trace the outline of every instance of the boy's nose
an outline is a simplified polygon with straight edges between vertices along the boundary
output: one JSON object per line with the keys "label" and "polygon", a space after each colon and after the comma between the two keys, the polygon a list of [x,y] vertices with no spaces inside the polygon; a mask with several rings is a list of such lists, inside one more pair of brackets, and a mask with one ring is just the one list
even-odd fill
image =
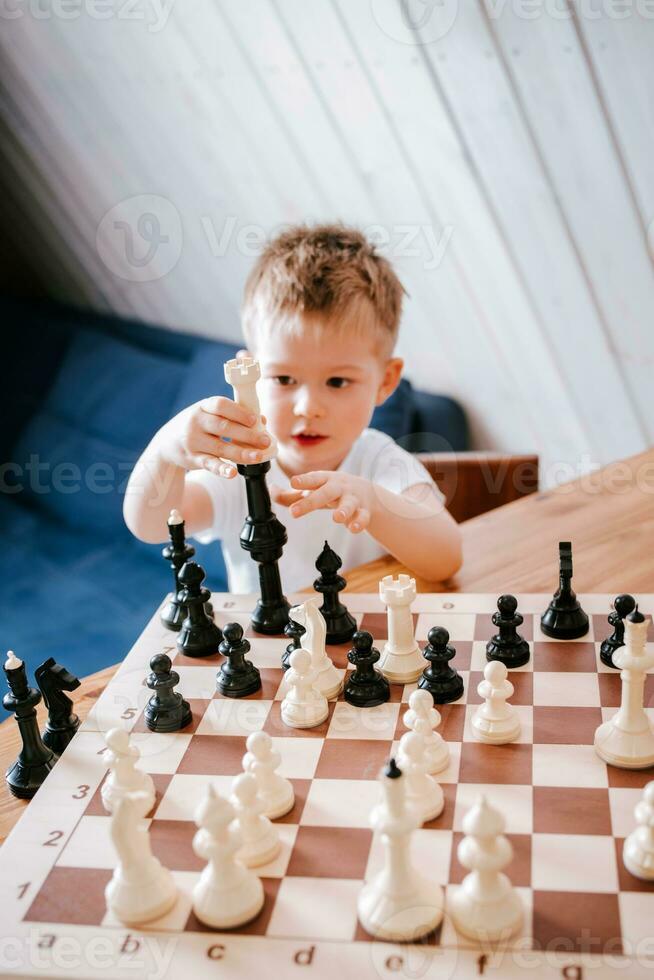
{"label": "boy's nose", "polygon": [[318,398],[307,387],[302,387],[298,390],[294,405],[294,414],[299,417],[312,418],[322,417],[325,413],[323,408]]}

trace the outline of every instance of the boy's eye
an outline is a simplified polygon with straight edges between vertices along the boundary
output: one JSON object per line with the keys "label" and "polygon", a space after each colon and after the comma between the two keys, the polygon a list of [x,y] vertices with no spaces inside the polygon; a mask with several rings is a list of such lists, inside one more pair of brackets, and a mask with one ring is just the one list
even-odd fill
{"label": "boy's eye", "polygon": [[274,376],[273,381],[277,384],[283,386],[287,386],[293,383],[293,377],[286,375],[277,375],[279,376]]}
{"label": "boy's eye", "polygon": [[348,378],[341,377],[332,377],[327,380],[327,385],[337,388],[342,388],[346,386],[350,383]]}

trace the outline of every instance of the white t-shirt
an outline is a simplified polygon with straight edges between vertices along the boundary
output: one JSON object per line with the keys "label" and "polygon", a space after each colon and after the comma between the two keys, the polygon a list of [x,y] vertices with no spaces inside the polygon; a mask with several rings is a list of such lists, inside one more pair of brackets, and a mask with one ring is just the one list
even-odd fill
{"label": "white t-shirt", "polygon": [[[288,593],[309,586],[318,575],[315,562],[326,540],[343,561],[341,572],[380,557],[387,552],[366,530],[355,535],[343,525],[333,521],[333,510],[318,510],[294,519],[287,508],[273,504],[273,509],[287,530],[288,538],[279,566],[284,591]],[[194,536],[203,544],[221,540],[228,575],[229,591],[239,594],[259,592],[258,565],[241,546],[239,537],[247,512],[245,481],[240,475],[227,480],[205,470],[192,470],[185,478],[206,487],[214,506],[212,527]],[[368,479],[374,484],[398,494],[415,485],[427,484],[443,499],[426,469],[417,458],[396,444],[388,435],[372,429],[366,429],[355,442],[338,470]],[[267,480],[285,489],[291,489],[290,480],[273,458]]]}

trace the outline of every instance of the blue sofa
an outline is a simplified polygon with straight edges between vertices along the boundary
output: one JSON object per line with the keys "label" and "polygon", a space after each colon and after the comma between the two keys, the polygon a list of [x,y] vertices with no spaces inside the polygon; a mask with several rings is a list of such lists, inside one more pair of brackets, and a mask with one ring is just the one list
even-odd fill
{"label": "blue sofa", "polygon": [[[236,346],[112,317],[59,306],[1,300],[6,357],[0,398],[3,422],[0,432],[0,530],[5,569],[1,618],[4,649],[13,649],[33,667],[51,655],[77,674],[85,675],[121,660],[170,586],[170,575],[159,546],[146,545],[133,538],[122,520],[123,493],[131,468],[154,432],[177,411],[208,394],[231,393],[223,378],[222,362],[235,354]],[[449,398],[416,392],[405,379],[393,397],[375,413],[372,424],[414,450],[436,448],[467,449],[468,440],[465,416],[460,406]],[[219,547],[196,545],[198,561],[206,568],[208,586],[217,591],[226,589],[225,567]],[[423,442],[427,431],[437,444]]]}

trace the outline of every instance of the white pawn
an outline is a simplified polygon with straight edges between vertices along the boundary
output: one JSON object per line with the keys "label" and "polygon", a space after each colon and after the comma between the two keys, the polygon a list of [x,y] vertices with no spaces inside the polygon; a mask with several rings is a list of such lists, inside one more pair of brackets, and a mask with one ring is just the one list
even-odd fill
{"label": "white pawn", "polygon": [[428,763],[422,736],[414,732],[407,732],[402,737],[399,745],[398,764],[406,779],[406,798],[408,803],[415,808],[423,823],[434,819],[442,813],[444,806],[444,795],[440,785],[428,772]]}
{"label": "white pawn", "polygon": [[254,776],[248,773],[242,773],[234,779],[232,786],[232,799],[236,814],[236,820],[242,839],[242,845],[237,854],[237,858],[248,867],[254,867],[270,862],[280,853],[281,845],[277,829],[263,813],[264,804],[257,794],[257,782]]}
{"label": "white pawn", "polygon": [[294,788],[290,781],[276,772],[281,762],[280,753],[274,749],[270,735],[263,731],[250,733],[246,742],[248,751],[244,756],[242,762],[244,771],[254,776],[257,782],[258,794],[264,806],[263,814],[271,820],[283,816],[293,808],[295,800]]}
{"label": "white pawn", "polygon": [[644,880],[654,880],[654,781],[650,781],[644,788],[643,799],[639,801],[634,810],[636,820],[639,826],[626,838],[623,847],[623,861],[626,868],[631,874]]}
{"label": "white pawn", "polygon": [[290,665],[286,678],[287,692],[281,704],[281,718],[287,726],[297,728],[310,728],[319,725],[328,717],[329,711],[327,698],[315,688],[316,673],[311,667],[311,656],[306,650],[299,648],[291,654]]}
{"label": "white pawn", "polygon": [[128,733],[123,728],[113,728],[106,733],[105,740],[108,750],[105,754],[105,759],[108,763],[110,771],[101,788],[101,797],[105,811],[112,813],[114,807],[127,793],[138,792],[144,794],[149,804],[144,813],[151,811],[155,801],[155,790],[152,777],[147,773],[135,767],[141,753],[136,746],[131,745]]}
{"label": "white pawn", "polygon": [[241,844],[241,835],[234,821],[235,811],[229,802],[214,791],[209,783],[206,795],[196,810],[195,821],[199,829],[193,839],[193,848],[196,854],[208,862],[193,890],[193,909],[197,918],[206,925],[218,929],[234,928],[252,920],[262,909],[265,897],[262,883],[256,874],[245,867],[235,856]]}
{"label": "white pawn", "polygon": [[596,729],[594,743],[597,754],[606,762],[612,765],[629,769],[647,768],[654,763],[654,733],[643,704],[646,673],[654,664],[654,656],[646,650],[648,622],[637,606],[625,619],[624,645],[613,654],[614,665],[619,668],[622,685],[620,708],[611,718]]}
{"label": "white pawn", "polygon": [[511,697],[515,689],[507,677],[507,667],[502,662],[493,660],[488,663],[484,670],[484,680],[478,685],[477,692],[484,699],[484,703],[478,707],[472,718],[471,726],[474,736],[484,742],[494,744],[503,744],[514,740],[519,736],[521,728],[519,717],[513,706],[507,703],[507,699]]}
{"label": "white pawn", "polygon": [[403,720],[405,726],[422,737],[424,745],[425,757],[428,765],[427,772],[432,774],[443,771],[448,765],[450,757],[449,747],[440,734],[433,730],[440,724],[441,718],[440,714],[434,706],[433,699],[429,692],[421,689],[417,689],[409,696],[409,710],[404,713]]}
{"label": "white pawn", "polygon": [[523,920],[523,907],[519,896],[502,870],[511,860],[513,851],[510,842],[503,835],[505,824],[502,814],[487,803],[482,795],[465,815],[463,821],[464,836],[457,849],[458,858],[463,867],[470,870],[452,898],[449,908],[455,927],[465,936],[480,941],[494,941],[508,938],[520,928]]}
{"label": "white pawn", "polygon": [[110,833],[118,858],[118,864],[105,889],[106,907],[121,922],[128,925],[148,922],[165,914],[175,903],[177,891],[171,874],[151,852],[148,825],[143,818],[151,807],[147,793],[126,793],[119,799],[114,801],[110,827]]}
{"label": "white pawn", "polygon": [[[311,653],[311,665],[316,674],[315,687],[328,699],[336,697],[343,687],[343,676],[336,668],[326,652],[326,622],[318,606],[321,600],[317,596],[291,608],[289,615],[290,619],[306,628],[301,638],[301,647]],[[287,671],[284,679],[288,677]]]}
{"label": "white pawn", "polygon": [[374,937],[389,941],[416,941],[437,927],[443,918],[443,891],[440,885],[420,875],[411,861],[411,836],[420,825],[420,818],[415,809],[409,805],[406,796],[406,777],[391,758],[386,772],[380,776],[383,792],[383,801],[373,809],[370,820],[373,830],[379,833],[384,850],[384,863],[380,872],[364,885],[359,895],[357,906],[359,920],[366,931]]}

